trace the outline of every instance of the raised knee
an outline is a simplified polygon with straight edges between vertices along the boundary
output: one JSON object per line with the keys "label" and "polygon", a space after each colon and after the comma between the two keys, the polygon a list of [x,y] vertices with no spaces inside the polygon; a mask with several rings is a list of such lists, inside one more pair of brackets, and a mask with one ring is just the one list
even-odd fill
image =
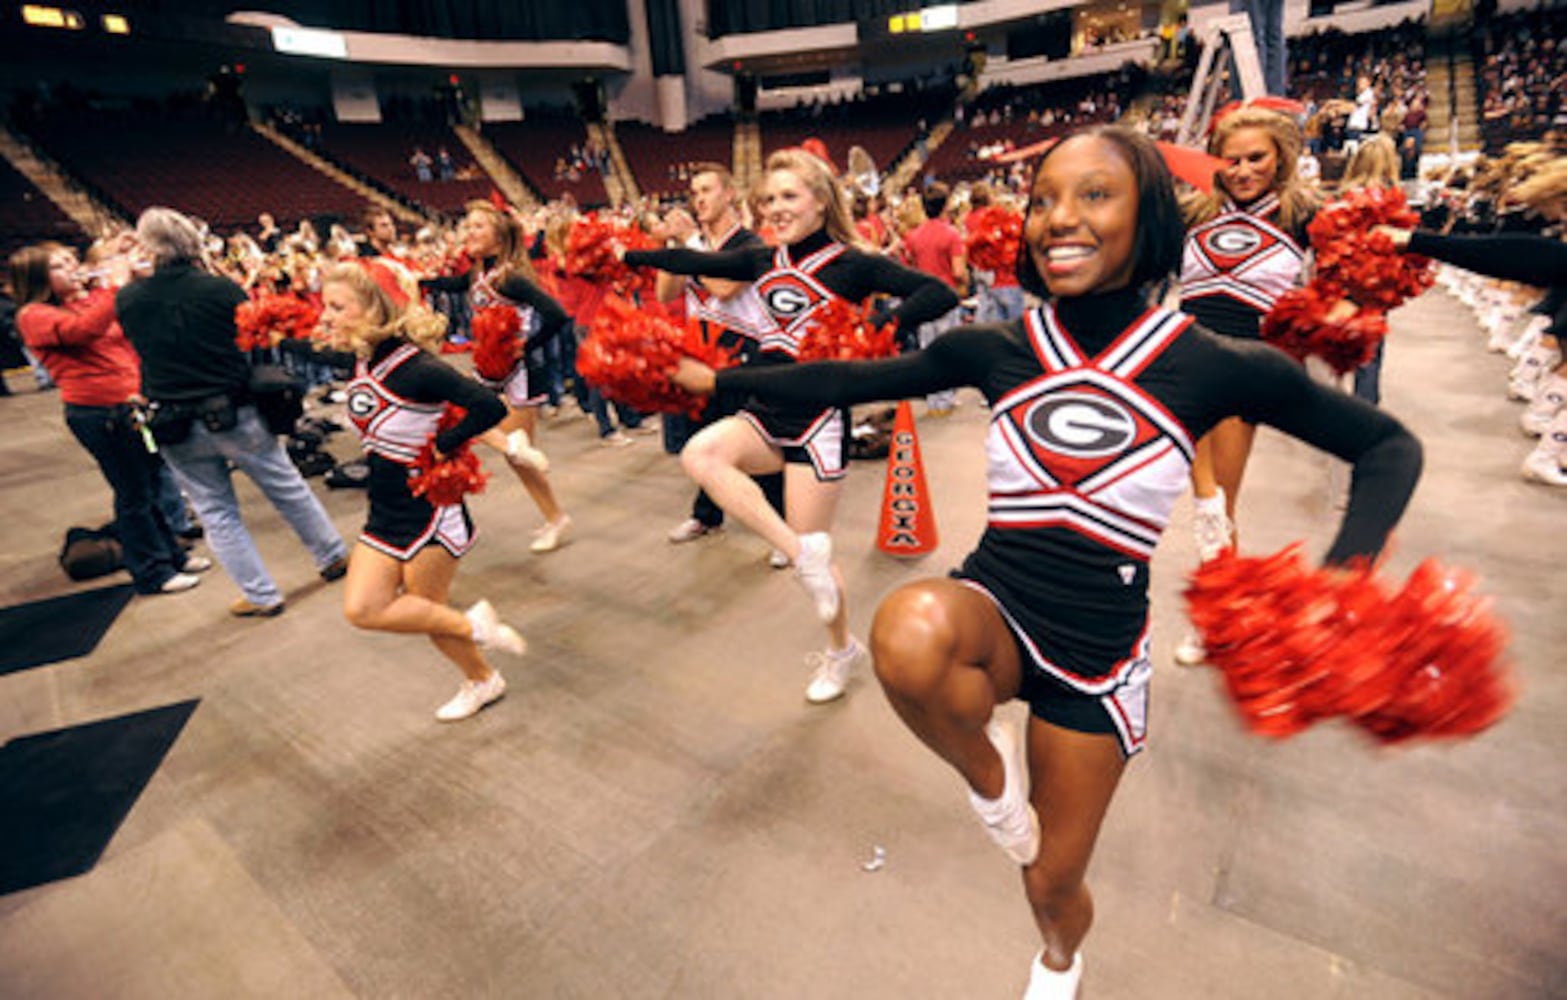
{"label": "raised knee", "polygon": [[956,650],[957,630],[949,608],[936,588],[924,581],[902,587],[883,601],[876,614],[869,637],[877,675],[885,687],[905,696],[917,697],[938,685],[944,669],[951,661]]}
{"label": "raised knee", "polygon": [[351,626],[361,629],[374,629],[379,618],[380,608],[369,602],[350,598],[345,599],[344,606],[344,618]]}

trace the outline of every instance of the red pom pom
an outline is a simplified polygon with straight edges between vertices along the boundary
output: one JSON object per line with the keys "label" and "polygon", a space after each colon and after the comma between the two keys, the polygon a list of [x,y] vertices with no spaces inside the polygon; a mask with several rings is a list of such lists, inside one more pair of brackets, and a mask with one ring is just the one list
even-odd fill
{"label": "red pom pom", "polygon": [[265,295],[258,299],[240,303],[235,310],[236,344],[243,351],[270,348],[285,339],[303,339],[311,336],[319,324],[320,309],[305,301],[290,295]]}
{"label": "red pom pom", "polygon": [[1310,569],[1297,546],[1261,559],[1227,554],[1200,566],[1186,592],[1189,613],[1247,726],[1256,733],[1276,738],[1288,737],[1323,719],[1344,715],[1381,741],[1473,735],[1497,721],[1512,702],[1512,688],[1501,659],[1506,632],[1484,601],[1472,595],[1469,577],[1428,561],[1393,595],[1366,565],[1348,569]]}
{"label": "red pom pom", "polygon": [[588,339],[579,345],[577,359],[578,372],[606,396],[644,412],[686,413],[697,417],[706,405],[706,398],[691,395],[669,381],[683,355],[690,355],[717,369],[734,364],[733,354],[706,340],[696,322],[682,330],[662,317],[637,310],[622,298],[607,296],[595,317]]}
{"label": "red pom pom", "polygon": [[1378,224],[1407,229],[1417,227],[1420,217],[1409,206],[1402,190],[1372,187],[1353,191],[1319,211],[1307,230],[1316,253],[1317,274],[1315,279],[1366,309],[1389,311],[1430,287],[1434,279],[1432,264],[1427,258],[1399,253],[1388,236],[1372,231]]}
{"label": "red pom pom", "polygon": [[[488,474],[466,441],[451,454],[436,461],[435,454],[434,434],[415,459],[409,481],[410,491],[416,496],[424,496],[432,505],[443,506],[459,503],[465,495],[481,493],[488,482]],[[464,408],[448,405],[439,421],[437,434],[461,422],[466,412]]]}
{"label": "red pom pom", "polygon": [[1345,320],[1331,321],[1326,317],[1342,298],[1315,282],[1284,294],[1261,320],[1261,338],[1301,361],[1310,356],[1320,357],[1340,374],[1356,370],[1374,357],[1377,346],[1387,333],[1386,315],[1380,311],[1361,310]]}
{"label": "red pom pom", "polygon": [[515,368],[523,350],[520,316],[514,307],[503,303],[476,310],[471,319],[474,367],[480,376],[491,381],[499,381],[508,377]]}
{"label": "red pom pom", "polygon": [[651,238],[639,228],[602,220],[595,212],[574,221],[567,235],[564,271],[606,287],[621,296],[629,296],[643,285],[643,276],[620,260],[616,248],[623,250],[652,249],[655,245]]}
{"label": "red pom pom", "polygon": [[1022,233],[1022,218],[997,204],[973,210],[965,222],[968,232],[965,243],[970,263],[981,269],[996,272],[1009,272],[1015,267]]}
{"label": "red pom pom", "polygon": [[807,332],[800,342],[798,356],[800,361],[866,359],[896,356],[896,324],[888,323],[879,328],[871,323],[869,306],[857,307],[835,296],[814,313]]}

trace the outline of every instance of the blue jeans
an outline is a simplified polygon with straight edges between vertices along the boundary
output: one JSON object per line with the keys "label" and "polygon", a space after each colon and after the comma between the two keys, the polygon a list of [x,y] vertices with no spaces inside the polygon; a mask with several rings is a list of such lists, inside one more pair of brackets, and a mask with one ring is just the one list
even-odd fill
{"label": "blue jeans", "polygon": [[65,405],[65,419],[70,431],[94,458],[113,492],[116,524],[125,563],[138,593],[154,593],[184,565],[185,558],[171,527],[160,512],[160,461],[147,451],[141,439],[114,407]]}
{"label": "blue jeans", "polygon": [[1373,358],[1354,372],[1353,383],[1353,395],[1373,405],[1380,405],[1380,376],[1385,345],[1384,341],[1379,343]]}
{"label": "blue jeans", "polygon": [[240,515],[239,503],[231,481],[230,464],[250,477],[289,524],[312,555],[318,570],[347,555],[345,543],[279,442],[262,423],[253,405],[238,409],[238,423],[234,429],[213,434],[197,420],[187,441],[163,446],[164,454],[205,528],[208,545],[224,569],[250,603],[260,606],[276,605],[284,598],[267,570]]}
{"label": "blue jeans", "polygon": [[981,293],[975,319],[979,323],[997,323],[1006,322],[1022,317],[1025,307],[1025,299],[1022,287],[1016,284],[1005,286],[989,286]]}
{"label": "blue jeans", "polygon": [[1269,95],[1286,96],[1286,42],[1284,30],[1283,0],[1245,0],[1245,7],[1257,47],[1265,88]]}
{"label": "blue jeans", "polygon": [[[946,314],[925,324],[921,324],[918,329],[919,346],[922,350],[928,347],[940,336],[959,325],[960,321],[960,308],[956,307]],[[956,402],[956,391],[952,389],[946,389],[926,395],[927,408],[937,411],[951,410]]]}

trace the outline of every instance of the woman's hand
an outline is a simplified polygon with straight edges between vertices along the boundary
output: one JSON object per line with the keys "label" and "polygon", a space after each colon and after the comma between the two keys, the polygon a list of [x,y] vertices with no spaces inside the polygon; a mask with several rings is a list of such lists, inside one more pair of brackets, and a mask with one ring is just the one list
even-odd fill
{"label": "woman's hand", "polygon": [[716,387],[716,374],[713,368],[702,362],[688,356],[684,356],[679,359],[676,369],[670,380],[677,386],[692,394],[704,396],[713,394]]}
{"label": "woman's hand", "polygon": [[1392,242],[1396,250],[1401,252],[1407,250],[1412,237],[1412,230],[1398,228],[1386,225],[1376,225],[1371,232],[1385,234]]}

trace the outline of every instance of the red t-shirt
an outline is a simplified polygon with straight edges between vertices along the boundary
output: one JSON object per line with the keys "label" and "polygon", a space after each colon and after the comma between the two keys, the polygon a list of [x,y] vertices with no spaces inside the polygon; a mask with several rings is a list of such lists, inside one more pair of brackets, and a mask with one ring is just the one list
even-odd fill
{"label": "red t-shirt", "polygon": [[958,289],[958,280],[952,262],[964,254],[964,242],[955,228],[943,219],[933,219],[922,223],[904,236],[904,245],[914,267],[920,271],[938,278],[954,289]]}
{"label": "red t-shirt", "polygon": [[16,318],[18,332],[55,381],[64,403],[85,406],[114,406],[125,402],[140,391],[141,375],[139,357],[116,320],[114,292],[100,289],[66,306],[35,303],[23,306]]}

